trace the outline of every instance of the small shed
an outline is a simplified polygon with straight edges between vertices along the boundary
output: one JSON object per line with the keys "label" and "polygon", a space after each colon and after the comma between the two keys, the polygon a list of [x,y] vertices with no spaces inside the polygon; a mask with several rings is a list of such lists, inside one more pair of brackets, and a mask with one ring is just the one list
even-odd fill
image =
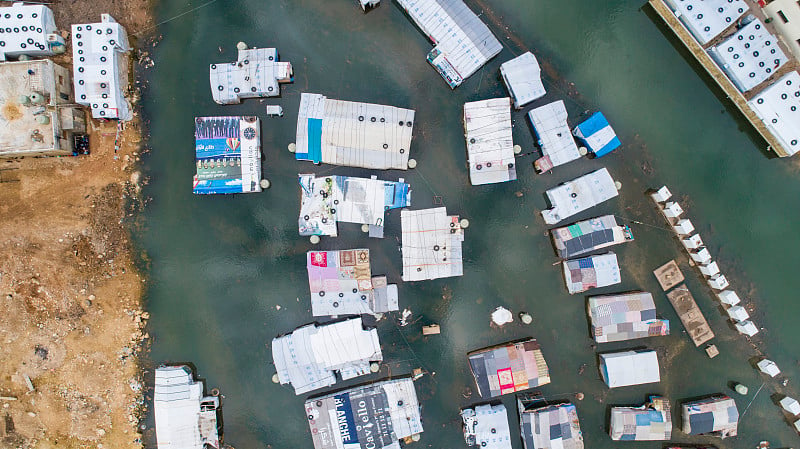
{"label": "small shed", "polygon": [[716,290],[722,290],[726,289],[729,285],[729,283],[724,275],[719,273],[714,276],[708,279],[707,282],[709,286]]}
{"label": "small shed", "polygon": [[689,219],[682,219],[676,223],[673,227],[676,233],[682,236],[687,236],[692,233],[695,229],[692,223]]}
{"label": "small shed", "polygon": [[673,196],[667,186],[663,186],[649,196],[657,203],[665,202]]}
{"label": "small shed", "polygon": [[669,218],[677,218],[682,215],[684,211],[678,202],[667,202],[662,210],[665,216]]}
{"label": "small shed", "polygon": [[768,359],[763,359],[757,363],[757,366],[761,372],[766,374],[773,378],[780,374],[781,372],[776,363]]}
{"label": "small shed", "polygon": [[684,247],[688,250],[693,250],[704,246],[701,236],[699,234],[695,234],[681,240]]}
{"label": "small shed", "polygon": [[512,98],[515,109],[520,109],[529,103],[542,97],[547,93],[541,79],[541,69],[535,56],[531,52],[527,52],[511,60],[504,63],[500,66],[500,72],[508,91]]}
{"label": "small shed", "polygon": [[573,133],[587,148],[592,153],[597,157],[601,157],[611,152],[622,145],[615,132],[606,119],[602,112],[596,112],[587,120],[575,127]]}
{"label": "small shed", "polygon": [[782,408],[788,413],[794,416],[800,414],[800,403],[795,399],[787,396],[780,400],[779,402]]}
{"label": "small shed", "polygon": [[738,294],[731,290],[725,290],[717,293],[717,294],[721,302],[725,304],[733,306],[739,304],[741,300],[738,295]]}
{"label": "small shed", "polygon": [[748,312],[741,306],[737,305],[731,307],[727,309],[727,313],[731,319],[740,322],[747,321],[750,317]]}
{"label": "small shed", "polygon": [[705,264],[699,265],[699,269],[702,274],[707,277],[712,277],[720,273],[720,270],[716,261],[712,261]]}
{"label": "small shed", "polygon": [[755,324],[750,321],[739,322],[735,323],[736,330],[743,334],[749,336],[753,336],[757,334],[759,330]]}
{"label": "small shed", "polygon": [[600,354],[600,368],[603,379],[610,388],[613,388],[660,382],[660,370],[656,352],[652,350],[637,350]]}

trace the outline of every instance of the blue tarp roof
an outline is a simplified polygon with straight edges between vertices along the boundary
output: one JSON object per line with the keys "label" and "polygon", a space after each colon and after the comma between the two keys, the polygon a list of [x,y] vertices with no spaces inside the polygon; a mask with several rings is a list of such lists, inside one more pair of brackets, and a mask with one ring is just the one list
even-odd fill
{"label": "blue tarp roof", "polygon": [[[613,151],[621,145],[620,141],[609,124],[607,120],[601,112],[597,112],[588,119],[580,124],[573,130],[573,134],[585,145],[590,152],[594,153],[596,157],[601,157]],[[603,134],[599,133],[603,130]]]}

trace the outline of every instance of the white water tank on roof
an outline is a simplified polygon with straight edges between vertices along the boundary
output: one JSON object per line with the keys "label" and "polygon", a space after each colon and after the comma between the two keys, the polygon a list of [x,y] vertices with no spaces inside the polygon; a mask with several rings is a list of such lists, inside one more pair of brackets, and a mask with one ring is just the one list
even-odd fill
{"label": "white water tank on roof", "polygon": [[681,219],[673,227],[676,233],[682,236],[687,236],[692,233],[695,229],[693,225],[689,219]]}
{"label": "white water tank on roof", "polygon": [[737,293],[731,290],[726,290],[718,293],[718,297],[722,303],[733,306],[739,304],[741,301]]}
{"label": "white water tank on roof", "polygon": [[681,206],[676,202],[667,202],[664,207],[663,211],[664,215],[670,218],[677,218],[684,212]]}
{"label": "white water tank on roof", "polygon": [[668,188],[666,186],[662,186],[659,190],[651,194],[651,198],[655,201],[660,203],[668,200],[672,195]]}
{"label": "white water tank on roof", "polygon": [[46,100],[44,95],[38,92],[31,92],[28,97],[29,97],[31,104],[36,105],[40,105],[44,104]]}
{"label": "white water tank on roof", "polygon": [[712,259],[711,255],[707,248],[703,247],[696,252],[690,253],[690,257],[696,262],[701,264],[710,262]]}
{"label": "white water tank on roof", "polygon": [[684,246],[687,250],[691,250],[696,249],[703,246],[703,242],[699,234],[695,234],[687,238],[682,239],[681,241]]}
{"label": "white water tank on roof", "polygon": [[707,277],[711,277],[721,272],[716,261],[712,261],[707,263],[699,265],[699,269],[703,275]]}

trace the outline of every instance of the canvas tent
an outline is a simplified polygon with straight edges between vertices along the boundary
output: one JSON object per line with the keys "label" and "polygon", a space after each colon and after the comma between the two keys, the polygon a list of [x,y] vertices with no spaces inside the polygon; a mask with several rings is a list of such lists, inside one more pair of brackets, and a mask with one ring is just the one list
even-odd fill
{"label": "canvas tent", "polygon": [[788,413],[794,416],[800,415],[800,402],[799,402],[793,398],[787,396],[787,397],[782,398],[779,402],[782,408]]}
{"label": "canvas tent", "polygon": [[588,307],[593,337],[597,343],[627,340],[652,336],[661,336],[669,334],[669,320],[656,319],[656,309],[653,297],[650,293],[641,292],[589,297]]}
{"label": "canvas tent", "polygon": [[568,292],[571,294],[581,293],[590,289],[603,287],[617,284],[621,282],[621,276],[616,254],[610,252],[605,254],[586,257],[585,258],[563,261],[562,266]]}
{"label": "canvas tent", "polygon": [[551,208],[541,212],[546,224],[555,224],[569,217],[617,196],[618,192],[614,181],[607,169],[603,168],[547,190],[546,194],[552,206]]}
{"label": "canvas tent", "polygon": [[511,439],[506,409],[503,404],[494,405],[484,404],[470,408],[462,409],[461,415],[465,440],[468,446],[479,447],[482,449],[511,449]]}
{"label": "canvas tent", "polygon": [[291,384],[298,395],[333,385],[336,381],[337,372],[344,380],[370,374],[370,362],[381,362],[383,358],[376,328],[365,329],[360,317],[320,326],[312,324],[295,329],[292,333],[272,339],[272,356],[281,384]]}
{"label": "canvas tent", "polygon": [[418,210],[401,210],[402,244],[402,258],[403,264],[402,279],[407,282],[442,278],[463,275],[463,267],[462,244],[464,240],[464,229],[460,226],[459,216],[448,216],[445,207]]}
{"label": "canvas tent", "polygon": [[615,407],[611,408],[610,429],[609,433],[613,441],[657,441],[670,440],[672,433],[672,424],[669,399],[659,396],[651,396],[646,404],[639,407]]}
{"label": "canvas tent", "polygon": [[409,159],[415,114],[414,110],[376,104],[330,99],[320,94],[302,93],[301,97],[296,134],[296,159],[318,163],[375,169],[407,169]]}
{"label": "canvas tent", "polygon": [[776,363],[768,359],[761,359],[757,364],[757,366],[761,372],[768,375],[773,378],[781,373],[781,372]]}
{"label": "canvas tent", "polygon": [[613,388],[660,382],[660,372],[657,354],[652,350],[633,350],[619,352],[600,354],[600,368],[603,379],[610,388]]}
{"label": "canvas tent", "polygon": [[684,433],[691,435],[713,435],[723,438],[736,436],[738,427],[739,413],[734,400],[727,396],[721,395],[682,404],[682,429]]}
{"label": "canvas tent", "polygon": [[278,52],[276,48],[246,48],[238,50],[238,56],[236,62],[210,64],[209,69],[209,77],[213,100],[219,104],[239,104],[243,99],[269,97],[276,97],[280,95],[280,84],[293,82],[293,70],[290,62],[279,62]]}
{"label": "canvas tent", "polygon": [[571,133],[567,120],[568,114],[563,99],[528,111],[528,117],[534,129],[538,144],[542,151],[542,157],[533,162],[537,172],[541,173],[580,158],[580,152]]}
{"label": "canvas tent", "polygon": [[500,65],[500,72],[507,89],[513,100],[514,108],[519,109],[531,102],[543,97],[546,93],[544,86],[541,79],[541,69],[535,56],[530,52],[526,52],[521,55]]}
{"label": "canvas tent", "polygon": [[469,365],[477,386],[479,394],[485,399],[532,388],[550,383],[549,370],[538,342],[534,339],[529,339],[524,341],[504,344],[472,352],[468,355]]}
{"label": "canvas tent", "polygon": [[463,116],[470,177],[472,185],[481,185],[511,181],[517,179],[512,134],[512,128],[510,102],[508,98],[491,99],[465,103]]}

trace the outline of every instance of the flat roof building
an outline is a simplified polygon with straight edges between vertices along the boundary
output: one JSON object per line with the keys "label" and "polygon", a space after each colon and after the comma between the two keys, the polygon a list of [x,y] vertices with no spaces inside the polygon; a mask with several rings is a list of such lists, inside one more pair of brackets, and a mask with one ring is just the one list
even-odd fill
{"label": "flat roof building", "polygon": [[130,48],[126,31],[123,26],[116,22],[110,14],[102,14],[100,23],[72,25],[73,47],[73,68],[76,102],[90,107],[94,118],[103,119],[116,119],[127,121],[133,119],[133,112],[125,96],[129,84],[128,61]]}
{"label": "flat roof building", "polygon": [[75,106],[74,102],[69,70],[48,60],[25,61],[0,63],[0,128],[0,157],[45,156],[72,155],[74,147],[74,135],[86,132],[86,116],[84,108]]}
{"label": "flat roof building", "polygon": [[153,400],[157,445],[158,449],[196,449],[221,448],[218,426],[219,397],[204,397],[204,384],[195,380],[191,368],[183,365],[158,367],[155,371],[155,383]]}
{"label": "flat roof building", "polygon": [[4,61],[24,55],[33,57],[50,56],[54,55],[65,50],[63,37],[58,34],[52,10],[47,6],[40,4],[26,4],[22,2],[15,2],[10,6],[0,8],[0,61]]}

